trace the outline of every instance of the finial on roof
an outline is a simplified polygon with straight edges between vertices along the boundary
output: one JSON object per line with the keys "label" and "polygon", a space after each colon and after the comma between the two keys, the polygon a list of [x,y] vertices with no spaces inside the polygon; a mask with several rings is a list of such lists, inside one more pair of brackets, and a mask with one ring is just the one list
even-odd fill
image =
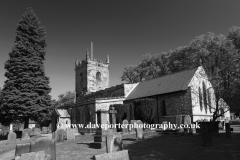
{"label": "finial on roof", "polygon": [[77,66],[79,62],[77,58],[76,58],[75,63]]}
{"label": "finial on roof", "polygon": [[89,53],[87,48],[86,53],[86,61],[90,60],[89,59]]}
{"label": "finial on roof", "polygon": [[107,59],[106,62],[108,65],[109,61],[109,55],[107,55]]}
{"label": "finial on roof", "polygon": [[93,42],[91,42],[91,57],[90,58],[92,62],[93,60]]}

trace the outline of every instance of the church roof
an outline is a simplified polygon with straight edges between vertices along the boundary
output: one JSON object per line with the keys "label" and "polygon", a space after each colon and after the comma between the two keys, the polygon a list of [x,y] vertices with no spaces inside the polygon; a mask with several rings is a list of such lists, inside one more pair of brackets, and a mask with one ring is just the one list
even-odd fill
{"label": "church roof", "polygon": [[149,80],[144,81],[140,82],[139,83],[135,88],[127,97],[125,100],[128,100],[142,98],[157,95],[169,93],[173,92],[180,91],[188,89],[188,86],[195,73],[197,70],[197,68],[193,68],[195,69],[187,70],[183,71],[172,74],[167,75]]}
{"label": "church roof", "polygon": [[70,116],[67,111],[68,110],[62,109],[56,109],[57,114],[61,117],[70,117]]}

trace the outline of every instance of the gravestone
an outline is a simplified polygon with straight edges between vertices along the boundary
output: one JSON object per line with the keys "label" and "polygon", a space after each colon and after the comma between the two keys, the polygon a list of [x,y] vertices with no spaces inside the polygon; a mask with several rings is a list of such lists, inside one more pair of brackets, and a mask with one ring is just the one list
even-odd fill
{"label": "gravestone", "polygon": [[41,133],[41,129],[39,128],[34,128],[33,130],[33,134],[36,135],[40,135]]}
{"label": "gravestone", "polygon": [[128,130],[128,120],[124,119],[126,120],[123,120],[123,124],[122,133],[124,134],[128,134],[129,133]]}
{"label": "gravestone", "polygon": [[67,128],[66,133],[67,131],[67,140],[75,140],[75,130],[70,128]]}
{"label": "gravestone", "polygon": [[[189,127],[191,126],[191,117],[188,115],[187,114],[184,118],[184,125],[187,125]],[[186,133],[190,133],[191,132],[191,128],[185,128],[184,129],[185,134]]]}
{"label": "gravestone", "polygon": [[225,123],[226,137],[230,138],[231,136],[231,130],[230,123]]}
{"label": "gravestone", "polygon": [[143,129],[143,124],[141,120],[137,120],[136,123],[136,136],[137,140],[144,140]]}
{"label": "gravestone", "polygon": [[31,129],[29,129],[29,136],[33,136],[34,134],[33,130]]}
{"label": "gravestone", "polygon": [[121,151],[109,153],[106,153],[98,155],[96,155],[94,156],[95,160],[129,160],[129,157],[128,150],[123,150]]}
{"label": "gravestone", "polygon": [[48,132],[48,127],[42,127],[42,132],[43,134],[47,134]]}
{"label": "gravestone", "polygon": [[180,126],[182,123],[182,115],[176,115],[176,121],[177,127],[181,128],[180,127]]}
{"label": "gravestone", "polygon": [[0,136],[3,135],[3,131],[0,127]]}
{"label": "gravestone", "polygon": [[86,128],[87,134],[91,134],[92,130],[92,128],[87,128],[87,130]]}
{"label": "gravestone", "polygon": [[202,139],[203,137],[204,146],[207,147],[211,145],[212,145],[211,130],[210,126],[211,124],[207,122],[201,122],[200,124],[200,128]]}
{"label": "gravestone", "polygon": [[115,134],[109,135],[106,137],[106,145],[107,153],[110,153],[123,150],[123,148],[122,135],[118,133],[113,133]]}
{"label": "gravestone", "polygon": [[64,140],[64,135],[65,133],[63,132],[66,132],[62,129],[57,129],[54,134],[55,140],[57,142],[63,142]]}
{"label": "gravestone", "polygon": [[9,145],[10,144],[16,144],[16,133],[12,131],[10,131],[10,133],[8,135],[8,140],[7,144]]}
{"label": "gravestone", "polygon": [[21,156],[21,154],[28,153],[30,152],[30,143],[25,143],[27,144],[17,144],[16,147],[15,152],[15,156]]}
{"label": "gravestone", "polygon": [[131,123],[129,127],[129,131],[130,133],[134,133],[135,132],[135,128],[136,120],[132,120],[130,121]]}
{"label": "gravestone", "polygon": [[38,139],[33,142],[31,142],[30,152],[32,152],[45,151],[43,152],[47,155],[50,155],[50,159],[52,160],[56,160],[56,147],[55,140],[47,137],[42,137]]}
{"label": "gravestone", "polygon": [[[109,110],[109,112],[110,124],[115,125],[116,125],[116,118],[117,110],[116,112],[115,107],[111,107]],[[116,133],[117,131],[117,130],[116,126],[113,128]]]}
{"label": "gravestone", "polygon": [[29,129],[24,129],[22,132],[22,139],[24,140],[25,139],[29,139],[30,137],[29,133],[30,133]]}
{"label": "gravestone", "polygon": [[77,128],[73,128],[75,135],[79,135],[78,128],[76,127]]}
{"label": "gravestone", "polygon": [[50,124],[48,128],[49,129],[49,133],[52,133],[52,125]]}

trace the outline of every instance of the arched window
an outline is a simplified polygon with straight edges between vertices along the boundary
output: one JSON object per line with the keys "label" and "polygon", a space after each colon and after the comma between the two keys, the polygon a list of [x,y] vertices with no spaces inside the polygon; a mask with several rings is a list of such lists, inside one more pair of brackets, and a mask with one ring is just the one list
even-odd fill
{"label": "arched window", "polygon": [[162,100],[162,113],[161,111],[162,116],[166,116],[166,107],[165,100]]}
{"label": "arched window", "polygon": [[98,72],[96,74],[96,79],[97,81],[101,81],[101,74],[102,73]]}

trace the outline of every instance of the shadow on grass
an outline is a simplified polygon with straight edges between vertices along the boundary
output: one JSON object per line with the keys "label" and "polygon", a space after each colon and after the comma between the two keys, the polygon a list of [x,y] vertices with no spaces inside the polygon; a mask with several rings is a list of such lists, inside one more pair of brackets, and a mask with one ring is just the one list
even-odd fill
{"label": "shadow on grass", "polygon": [[80,142],[75,144],[83,144],[88,146],[89,149],[90,147],[90,143],[84,142]]}
{"label": "shadow on grass", "polygon": [[137,139],[135,138],[125,138],[121,140],[125,141],[137,141]]}
{"label": "shadow on grass", "polygon": [[236,160],[240,159],[240,153],[238,149],[240,142],[240,134],[232,134],[232,138],[226,138],[224,133],[217,136],[212,136],[213,146],[207,147],[203,147],[203,138],[199,135],[192,135],[176,136],[176,134],[163,134],[155,133],[155,135],[150,137],[146,136],[146,140],[134,143],[125,144],[123,148],[129,151],[129,155],[131,160],[138,160],[145,159],[143,160],[161,159],[188,160],[197,159],[195,160],[208,159],[216,159],[220,160],[231,159]]}

